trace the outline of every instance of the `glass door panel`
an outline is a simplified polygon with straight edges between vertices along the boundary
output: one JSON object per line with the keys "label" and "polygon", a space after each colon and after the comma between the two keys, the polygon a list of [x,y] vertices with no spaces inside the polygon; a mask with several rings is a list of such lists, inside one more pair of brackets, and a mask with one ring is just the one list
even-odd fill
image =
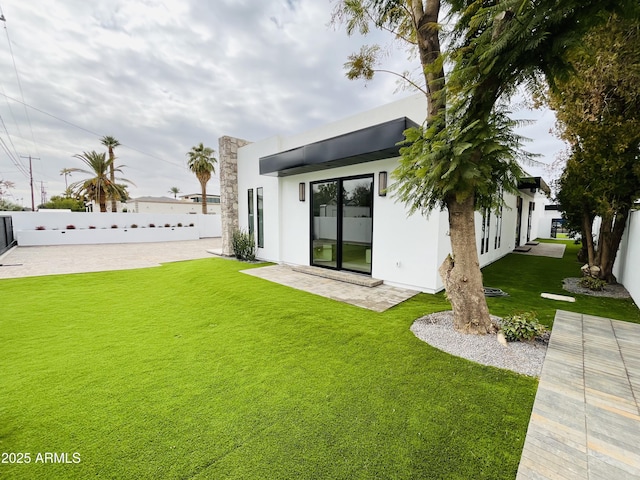
{"label": "glass door panel", "polygon": [[342,180],[342,225],[340,249],[341,253],[341,269],[371,274],[372,232],[373,177]]}
{"label": "glass door panel", "polygon": [[337,248],[338,232],[338,186],[339,182],[337,180],[317,183],[312,184],[312,213],[313,217],[312,228],[312,264],[314,265],[334,268],[338,268],[338,252]]}

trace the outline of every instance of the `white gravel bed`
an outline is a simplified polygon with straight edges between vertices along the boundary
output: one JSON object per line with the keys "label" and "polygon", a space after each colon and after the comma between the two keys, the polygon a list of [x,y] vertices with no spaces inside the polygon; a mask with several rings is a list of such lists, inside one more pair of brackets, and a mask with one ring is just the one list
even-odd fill
{"label": "white gravel bed", "polygon": [[[482,364],[510,370],[525,375],[539,377],[541,372],[547,348],[546,344],[535,342],[509,342],[506,347],[498,343],[496,334],[478,335],[458,333],[453,327],[453,313],[449,311],[435,313],[418,319],[411,325],[411,331],[421,340],[436,348],[457,356]],[[499,323],[499,317],[492,317],[493,320]]]}

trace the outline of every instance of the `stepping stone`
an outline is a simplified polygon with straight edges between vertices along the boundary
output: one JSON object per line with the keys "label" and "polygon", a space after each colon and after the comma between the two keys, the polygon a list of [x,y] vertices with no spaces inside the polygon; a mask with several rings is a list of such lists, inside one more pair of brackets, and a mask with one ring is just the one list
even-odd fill
{"label": "stepping stone", "polygon": [[568,302],[574,303],[577,300],[573,297],[548,293],[541,293],[541,297],[544,298],[554,300]]}
{"label": "stepping stone", "polygon": [[531,247],[521,246],[519,247],[517,247],[512,251],[517,252],[523,252],[521,253],[529,252],[531,249]]}

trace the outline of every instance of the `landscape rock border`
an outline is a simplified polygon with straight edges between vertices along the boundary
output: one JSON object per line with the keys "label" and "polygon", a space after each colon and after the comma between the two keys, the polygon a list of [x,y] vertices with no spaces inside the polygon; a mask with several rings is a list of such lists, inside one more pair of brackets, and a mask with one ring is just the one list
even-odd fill
{"label": "landscape rock border", "polygon": [[[509,370],[529,376],[539,377],[541,372],[548,345],[544,342],[511,342],[504,346],[499,343],[496,334],[476,335],[459,333],[453,327],[453,311],[442,311],[416,319],[410,329],[416,337],[434,347],[450,354],[470,360],[481,364]],[[500,323],[501,318],[492,316],[493,321]]]}
{"label": "landscape rock border", "polygon": [[593,291],[587,288],[582,287],[578,284],[581,278],[565,278],[563,281],[563,289],[575,294],[580,294],[597,297],[601,297],[623,299],[631,298],[630,294],[622,284],[607,284],[602,291]]}

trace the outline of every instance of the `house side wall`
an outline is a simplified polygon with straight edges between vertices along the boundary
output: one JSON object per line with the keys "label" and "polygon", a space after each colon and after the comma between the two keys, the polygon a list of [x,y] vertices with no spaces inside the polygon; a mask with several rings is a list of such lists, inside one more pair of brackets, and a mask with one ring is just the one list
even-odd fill
{"label": "house side wall", "polygon": [[640,264],[640,211],[631,211],[627,226],[616,259],[613,272],[616,276],[619,283],[622,283],[631,295],[636,305],[640,305]]}
{"label": "house side wall", "polygon": [[[307,265],[311,264],[311,182],[363,175],[373,175],[374,183],[372,253],[372,276],[390,284],[432,293],[442,290],[443,286],[438,273],[439,266],[451,250],[448,232],[448,218],[446,212],[436,211],[427,216],[416,213],[410,216],[406,207],[389,193],[386,197],[378,195],[379,172],[388,172],[389,184],[393,182],[391,174],[398,164],[398,158],[381,160],[283,177],[263,176],[259,174],[259,158],[306,145],[405,116],[418,123],[422,123],[426,109],[423,95],[416,95],[379,108],[287,138],[274,137],[239,148],[237,165],[238,183],[238,223],[241,229],[249,230],[248,190],[252,188],[254,206],[253,229],[257,238],[258,213],[256,204],[257,188],[264,188],[264,248],[258,248],[257,255],[260,259],[284,264]],[[503,209],[500,245],[495,242],[497,223],[496,216],[491,214],[489,248],[480,257],[481,266],[487,265],[512,251],[514,247],[517,216],[515,195],[506,195],[507,206]],[[523,200],[521,244],[526,243],[529,203],[536,200],[528,191],[519,193]],[[537,238],[538,215],[544,208],[540,202],[533,213],[530,240]],[[482,214],[476,214],[477,244],[479,252]],[[300,184],[304,184],[305,201],[299,199]]]}

